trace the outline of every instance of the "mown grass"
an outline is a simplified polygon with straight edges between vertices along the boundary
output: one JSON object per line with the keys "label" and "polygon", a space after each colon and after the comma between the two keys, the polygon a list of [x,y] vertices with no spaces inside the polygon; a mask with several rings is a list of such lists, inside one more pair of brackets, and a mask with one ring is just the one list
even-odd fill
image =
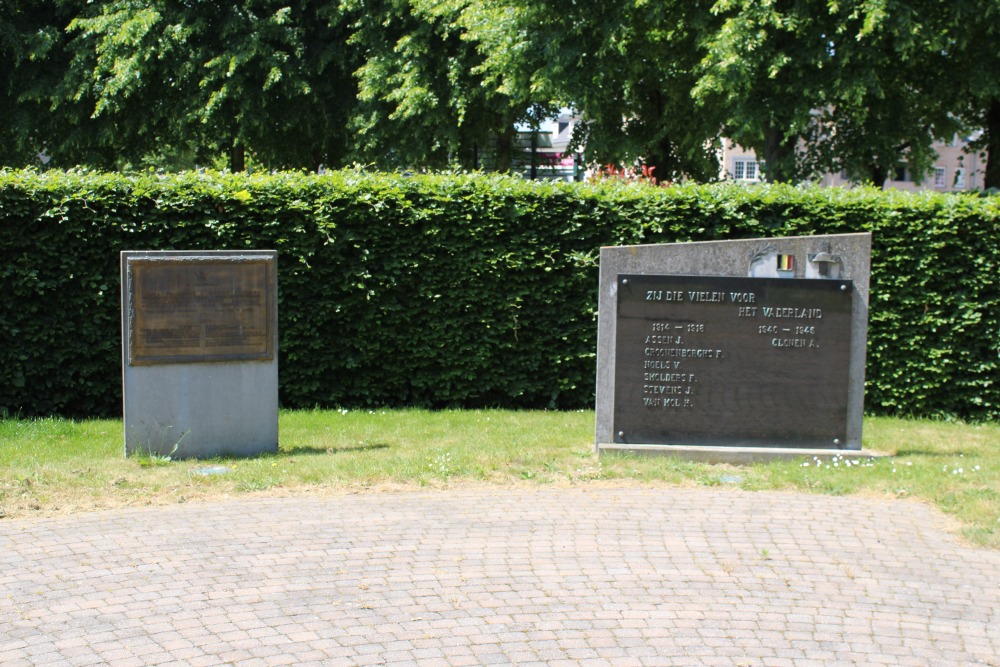
{"label": "mown grass", "polygon": [[678,484],[737,487],[748,490],[785,489],[830,494],[863,494],[889,498],[913,498],[931,503],[960,520],[963,535],[975,544],[1000,549],[1000,424],[977,425],[870,417],[865,423],[865,448],[892,455],[875,459],[849,455],[739,467],[688,462],[676,459],[622,454],[595,455],[593,445],[594,412],[540,412],[381,410],[361,411],[283,411],[280,415],[280,452],[255,458],[175,461],[153,456],[124,457],[120,420],[7,419],[0,421],[0,517],[26,517],[131,505],[172,503],[258,493],[321,493],[396,487],[445,487],[463,484],[588,484],[607,483]]}

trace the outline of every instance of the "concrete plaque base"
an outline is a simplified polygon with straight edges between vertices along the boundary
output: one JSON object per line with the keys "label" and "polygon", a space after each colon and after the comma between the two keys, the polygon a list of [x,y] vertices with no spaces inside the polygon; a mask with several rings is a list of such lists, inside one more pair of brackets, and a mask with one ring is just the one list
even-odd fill
{"label": "concrete plaque base", "polygon": [[648,456],[668,456],[706,463],[721,463],[733,465],[747,465],[777,460],[794,460],[818,458],[828,463],[834,456],[842,456],[860,460],[888,457],[892,455],[871,450],[849,451],[839,451],[826,448],[748,447],[694,446],[602,443],[599,448],[599,453],[618,452]]}

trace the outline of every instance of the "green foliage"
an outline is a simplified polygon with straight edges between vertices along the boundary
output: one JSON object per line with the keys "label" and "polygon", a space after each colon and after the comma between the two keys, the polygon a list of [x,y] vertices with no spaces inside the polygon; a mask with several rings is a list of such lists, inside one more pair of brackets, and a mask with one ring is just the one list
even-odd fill
{"label": "green foliage", "polygon": [[845,172],[853,181],[879,184],[904,160],[912,173],[922,174],[934,163],[933,140],[951,141],[956,132],[973,135],[975,149],[995,158],[984,160],[986,188],[1000,186],[1000,89],[996,43],[1000,32],[1000,1],[852,0],[818,3],[741,0],[575,0],[554,10],[546,0],[238,0],[229,3],[141,0],[0,0],[0,119],[0,165],[131,170],[150,166],[174,171],[212,164],[225,154],[233,171],[246,169],[249,160],[265,169],[336,168],[358,162],[383,168],[438,169],[454,166],[507,172],[516,161],[516,124],[534,125],[565,107],[579,114],[573,150],[585,149],[589,162],[653,166],[659,179],[713,181],[719,177],[718,148],[723,136],[756,151],[768,181],[792,182],[823,173]]}
{"label": "green foliage", "polygon": [[593,402],[595,369],[598,249],[605,245],[872,231],[874,235],[866,407],[873,413],[946,416],[977,420],[1000,418],[1000,250],[997,246],[1000,203],[995,197],[722,185],[651,188],[623,184],[546,184],[496,176],[405,176],[344,171],[321,176],[286,173],[258,176],[186,173],[175,176],[18,171],[0,173],[0,290],[0,414],[118,415],[121,406],[119,252],[128,249],[276,249],[279,253],[280,394],[283,406],[485,406],[579,408]]}
{"label": "green foliage", "polygon": [[336,3],[302,2],[289,6],[283,2],[187,3],[174,0],[106,0],[94,3],[66,0],[66,21],[58,26],[68,62],[59,69],[57,82],[46,94],[55,114],[70,126],[45,134],[56,165],[84,164],[104,168],[128,168],[145,164],[193,166],[195,158],[204,164],[223,151],[231,152],[233,170],[243,168],[245,150],[272,168],[330,165],[344,160],[347,116],[356,90],[350,74],[356,65],[346,51],[346,23]]}
{"label": "green foliage", "polygon": [[697,80],[695,71],[703,55],[698,48],[698,39],[719,22],[710,14],[711,1],[611,2],[588,0],[562,4],[557,12],[544,0],[501,0],[489,3],[468,2],[464,15],[470,40],[474,40],[485,59],[481,67],[488,82],[506,91],[531,91],[535,102],[545,101],[572,108],[582,117],[575,129],[574,141],[591,162],[654,165],[658,179],[677,180],[683,175],[700,180],[714,180],[718,176],[717,141],[721,124],[720,107],[698,106],[690,94]]}
{"label": "green foliage", "polygon": [[938,31],[948,37],[947,47],[942,54],[948,65],[946,72],[951,99],[961,101],[957,112],[971,128],[984,131],[973,145],[975,150],[985,150],[984,189],[1000,188],[1000,78],[997,73],[1000,62],[1000,52],[994,47],[1000,37],[1000,3],[996,0],[982,0],[974,3],[959,3],[949,6],[950,11],[943,16]]}
{"label": "green foliage", "polygon": [[69,18],[66,11],[69,1],[43,0],[28,3],[21,0],[0,0],[0,59],[4,64],[0,76],[0,155],[0,166],[40,166],[39,154],[48,144],[48,138],[69,133],[72,129],[50,112],[50,94],[58,85],[66,64],[66,58],[61,47],[62,39],[61,32]]}
{"label": "green foliage", "polygon": [[362,162],[374,162],[384,169],[421,167],[438,169],[456,165],[471,169],[490,168],[504,173],[511,167],[515,122],[527,120],[536,102],[528,87],[504,87],[500,82],[489,80],[478,43],[472,36],[477,28],[483,29],[482,16],[490,10],[480,3],[463,0],[444,2],[437,0],[344,0],[342,7],[352,18],[349,45],[364,52],[363,64],[354,72],[360,88],[350,127],[356,130],[354,156]]}
{"label": "green foliage", "polygon": [[845,0],[827,3],[783,3],[748,0],[721,0],[710,10],[722,20],[717,29],[701,32],[703,55],[693,93],[706,109],[724,108],[723,135],[754,150],[765,163],[769,181],[792,182],[820,173],[846,171],[851,179],[880,186],[899,162],[907,162],[913,172],[923,174],[934,163],[933,140],[950,141],[959,127],[954,117],[956,97],[953,60],[958,44],[949,35],[957,30],[946,22],[954,19],[952,7],[937,3],[914,6],[913,0]]}
{"label": "green foliage", "polygon": [[853,181],[881,184],[901,160],[921,175],[934,163],[933,140],[951,141],[956,132],[973,135],[975,149],[995,158],[984,160],[986,188],[1000,186],[1000,78],[996,77],[1000,12],[999,0],[947,3],[918,0],[840,0],[826,3],[689,0],[634,1],[576,0],[555,10],[544,0],[242,0],[226,3],[155,0],[0,0],[0,56],[7,65],[0,76],[0,165],[180,170],[208,165],[225,154],[233,171],[243,170],[249,158],[265,169],[340,167],[358,161],[386,168],[437,169],[453,166],[508,171],[516,152],[516,123],[533,124],[566,106],[579,113],[574,149],[585,148],[590,162],[654,166],[659,179],[718,179],[717,151],[722,135],[756,151],[769,181],[791,182],[822,173],[846,172]]}

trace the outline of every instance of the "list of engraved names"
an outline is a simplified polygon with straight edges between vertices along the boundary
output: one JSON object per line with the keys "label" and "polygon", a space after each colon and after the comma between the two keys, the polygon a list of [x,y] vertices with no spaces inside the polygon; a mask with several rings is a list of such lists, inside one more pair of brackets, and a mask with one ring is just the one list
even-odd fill
{"label": "list of engraved names", "polygon": [[132,362],[233,360],[240,359],[266,359],[272,356],[270,341],[272,336],[269,269],[266,261],[179,261],[152,261],[134,260],[130,263]]}
{"label": "list of engraved names", "polygon": [[[616,368],[616,410],[619,426],[640,414],[639,431],[655,430],[659,418],[667,430],[684,429],[695,434],[710,431],[713,424],[743,413],[749,417],[750,429],[766,430],[760,419],[786,420],[788,407],[812,402],[846,409],[846,390],[834,396],[828,384],[842,374],[835,366],[845,367],[849,351],[850,283],[839,281],[706,277],[620,276]],[[624,439],[637,430],[620,427]]]}

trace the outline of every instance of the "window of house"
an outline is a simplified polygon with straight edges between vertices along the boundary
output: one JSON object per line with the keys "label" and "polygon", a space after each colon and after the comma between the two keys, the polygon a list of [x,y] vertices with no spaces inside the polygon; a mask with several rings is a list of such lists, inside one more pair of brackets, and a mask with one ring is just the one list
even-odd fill
{"label": "window of house", "polygon": [[735,159],[733,162],[733,170],[732,172],[734,180],[745,181],[755,181],[759,180],[759,176],[758,161],[751,159]]}
{"label": "window of house", "polygon": [[900,165],[895,168],[892,180],[899,182],[904,182],[907,180],[906,175],[906,171],[905,166]]}
{"label": "window of house", "polygon": [[965,178],[965,172],[964,168],[956,168],[954,186],[957,189],[963,189],[966,187]]}
{"label": "window of house", "polygon": [[946,185],[946,169],[942,167],[934,167],[933,171],[934,173],[934,188],[944,188]]}

